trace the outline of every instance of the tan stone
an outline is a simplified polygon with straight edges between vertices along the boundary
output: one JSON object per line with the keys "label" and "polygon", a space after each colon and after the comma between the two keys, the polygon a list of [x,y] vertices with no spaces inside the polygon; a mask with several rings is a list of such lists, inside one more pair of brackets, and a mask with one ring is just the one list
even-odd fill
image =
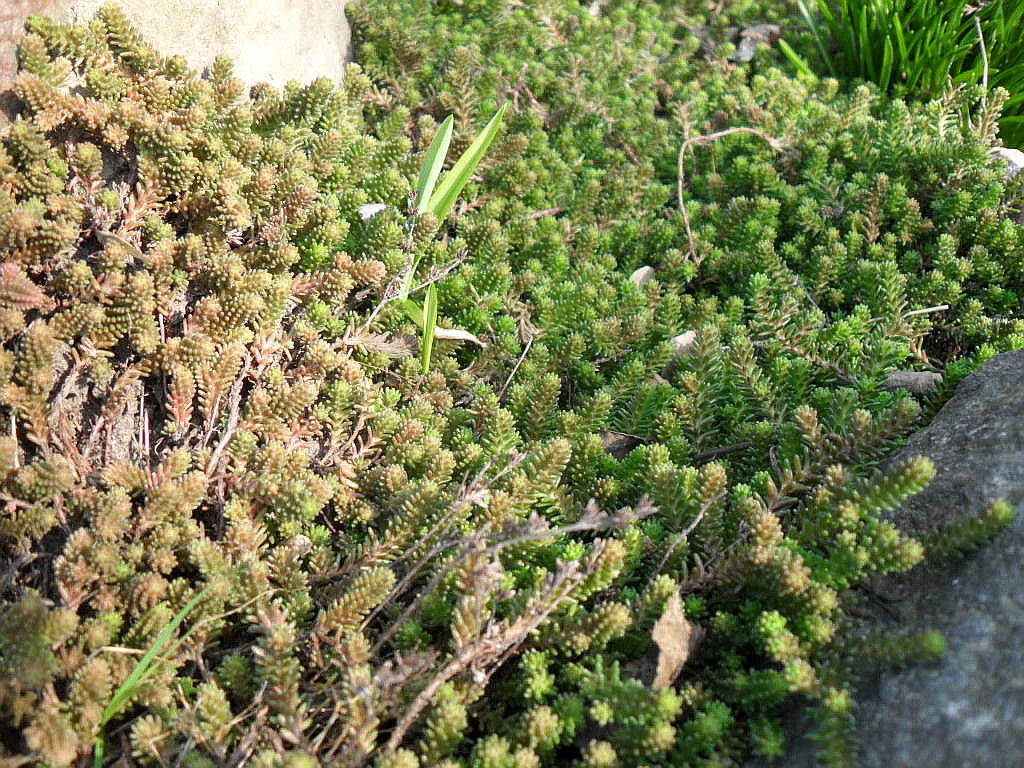
{"label": "tan stone", "polygon": [[691,330],[687,331],[672,338],[669,341],[673,351],[672,358],[662,370],[661,375],[665,380],[671,380],[681,359],[685,356],[691,353],[696,345],[697,335],[695,331]]}
{"label": "tan stone", "polygon": [[54,14],[60,12],[61,0],[1,0],[0,5],[0,128],[4,127],[16,109],[15,101],[10,89],[17,70],[16,50],[18,42],[23,34],[24,21],[32,14]]}
{"label": "tan stone", "polygon": [[[150,43],[165,55],[180,54],[194,67],[201,70],[210,64],[217,55],[228,55],[235,63],[235,75],[250,84],[264,81],[280,87],[290,80],[306,82],[321,76],[339,80],[349,59],[350,34],[344,11],[346,0],[162,0],[123,0],[121,4],[127,15]],[[9,90],[16,72],[16,48],[24,30],[24,22],[32,14],[45,14],[68,21],[84,21],[93,17],[104,0],[0,0],[0,109],[9,119],[13,114],[14,102]],[[7,122],[0,114],[0,128]]]}

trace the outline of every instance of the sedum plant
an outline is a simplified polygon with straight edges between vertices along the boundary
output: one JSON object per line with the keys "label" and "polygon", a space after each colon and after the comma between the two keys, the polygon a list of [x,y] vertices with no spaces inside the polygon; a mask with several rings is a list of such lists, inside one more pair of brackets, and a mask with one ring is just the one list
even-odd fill
{"label": "sedum plant", "polygon": [[104,764],[104,738],[102,732],[107,723],[120,715],[125,703],[131,699],[139,688],[152,668],[154,661],[177,629],[191,611],[205,595],[209,586],[192,597],[176,616],[162,629],[150,647],[114,693],[110,701],[104,709],[99,725],[100,733],[94,748],[94,766],[98,768]]}
{"label": "sedum plant", "polygon": [[[824,760],[838,766],[854,761],[851,664],[857,656],[900,662],[935,658],[938,637],[860,638],[855,619],[864,579],[977,547],[1014,517],[998,502],[916,542],[881,517],[926,484],[935,470],[922,458],[886,465],[883,458],[985,357],[1021,345],[1022,231],[1007,216],[1022,194],[990,156],[1002,96],[959,89],[921,106],[886,100],[866,86],[843,95],[835,81],[792,80],[763,61],[737,67],[719,33],[753,5],[707,20],[703,39],[674,4],[610,2],[593,15],[576,1],[427,3],[366,0],[351,7],[361,63],[340,82],[245,89],[222,59],[202,77],[153,49],[111,5],[84,26],[33,17],[19,49],[21,118],[0,136],[0,410],[11,431],[0,439],[0,549],[6,566],[0,620],[0,715],[5,749],[23,762],[71,766],[103,743],[104,764],[306,766],[724,765],[783,754],[782,705],[796,696],[816,707]],[[497,112],[503,126],[443,207],[420,210],[442,145],[464,155]],[[942,372],[945,388],[925,400],[881,385],[898,367]],[[398,296],[430,280],[433,343],[409,344],[419,325]]]}

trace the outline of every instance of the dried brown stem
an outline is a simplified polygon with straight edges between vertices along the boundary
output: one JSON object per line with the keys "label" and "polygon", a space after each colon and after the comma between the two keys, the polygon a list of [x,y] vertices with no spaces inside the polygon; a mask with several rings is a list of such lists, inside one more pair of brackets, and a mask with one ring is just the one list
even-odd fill
{"label": "dried brown stem", "polygon": [[[376,317],[383,308],[393,301],[402,297],[401,287],[406,275],[405,270],[389,283],[385,291],[385,295],[366,319],[361,328],[361,332],[368,330]],[[451,263],[438,270],[433,270],[426,280],[412,288],[406,293],[406,297],[424,288],[445,278],[466,259],[468,252],[463,249]],[[408,269],[412,269],[411,263]]]}
{"label": "dried brown stem", "polygon": [[676,549],[700,523],[709,509],[726,495],[724,491],[715,496],[703,505],[694,519],[673,541],[666,551],[658,565],[649,578],[652,582],[656,576],[660,573]]}
{"label": "dried brown stem", "polygon": [[532,335],[528,340],[528,341],[515,365],[510,373],[498,395],[499,400],[503,397],[515,374],[518,370],[524,360],[532,345],[534,338]]}
{"label": "dried brown stem", "polygon": [[526,215],[524,218],[527,220],[532,220],[542,218],[551,215],[556,215],[566,210],[564,206],[559,206],[551,208],[536,211]]}
{"label": "dried brown stem", "polygon": [[752,443],[747,441],[707,450],[693,455],[690,460],[694,462],[711,459],[745,450],[751,447]]}
{"label": "dried brown stem", "polygon": [[243,367],[233,383],[229,396],[229,413],[224,432],[212,453],[206,468],[207,475],[214,474],[220,461],[221,455],[233,438],[239,423],[242,388],[249,371],[251,360],[247,355]]}
{"label": "dried brown stem", "polygon": [[[384,754],[391,754],[399,747],[407,732],[443,685],[462,671],[481,664],[498,661],[498,665],[530,635],[586,575],[586,571],[581,571],[575,563],[564,563],[552,577],[544,595],[511,625],[506,627],[490,625],[475,643],[459,651],[415,698],[395,728],[383,750]],[[600,542],[595,547],[595,553],[599,548]]]}

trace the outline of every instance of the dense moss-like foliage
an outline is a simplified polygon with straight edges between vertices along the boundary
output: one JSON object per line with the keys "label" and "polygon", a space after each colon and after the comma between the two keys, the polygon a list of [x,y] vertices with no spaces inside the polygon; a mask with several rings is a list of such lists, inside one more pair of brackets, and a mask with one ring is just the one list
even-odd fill
{"label": "dense moss-like foliage", "polygon": [[[934,469],[921,458],[879,469],[879,461],[922,417],[921,403],[881,383],[897,367],[943,371],[946,391],[985,356],[1021,345],[1022,230],[1005,216],[1021,197],[989,155],[1001,96],[956,92],[923,107],[883,101],[867,88],[839,96],[836,82],[795,81],[762,63],[729,63],[730,45],[714,41],[729,19],[679,15],[675,4],[494,3],[362,2],[351,7],[361,63],[341,82],[246,90],[221,60],[202,78],[148,46],[112,6],[85,27],[30,20],[17,88],[25,113],[0,139],[0,407],[10,430],[0,441],[0,541],[6,572],[0,628],[0,720],[8,750],[49,765],[70,765],[100,738],[137,763],[388,766],[714,765],[784,750],[778,705],[793,693],[817,704],[824,756],[835,765],[852,761],[849,654],[899,660],[936,654],[937,638],[857,638],[850,614],[865,576],[913,567],[927,552],[878,516],[926,485]],[[501,135],[446,222],[412,213],[411,181],[443,115],[457,114],[456,156],[501,101],[510,104]],[[420,264],[413,284],[437,281],[442,327],[468,330],[487,346],[439,337],[427,375],[413,355],[415,328],[395,298],[411,264]],[[116,724],[102,733],[103,710],[137,660],[186,602],[208,590]],[[924,543],[945,556],[990,538],[1013,514],[999,504]]]}

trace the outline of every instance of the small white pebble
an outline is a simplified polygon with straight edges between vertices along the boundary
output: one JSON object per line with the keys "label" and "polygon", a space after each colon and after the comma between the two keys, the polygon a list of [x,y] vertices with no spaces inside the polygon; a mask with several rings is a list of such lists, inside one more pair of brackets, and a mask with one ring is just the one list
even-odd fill
{"label": "small white pebble", "polygon": [[379,203],[372,203],[361,205],[358,210],[359,214],[364,222],[372,219],[387,207],[385,204]]}
{"label": "small white pebble", "polygon": [[634,271],[630,277],[630,281],[634,283],[638,288],[642,288],[655,277],[655,268],[648,266],[643,266]]}
{"label": "small white pebble", "polygon": [[668,342],[672,345],[676,358],[690,352],[695,344],[697,336],[696,331],[689,330],[684,333],[674,337]]}
{"label": "small white pebble", "polygon": [[697,335],[694,330],[689,330],[672,338],[668,341],[673,350],[673,357],[666,365],[661,372],[661,376],[665,379],[670,380],[676,369],[681,358],[691,352],[696,343]]}

